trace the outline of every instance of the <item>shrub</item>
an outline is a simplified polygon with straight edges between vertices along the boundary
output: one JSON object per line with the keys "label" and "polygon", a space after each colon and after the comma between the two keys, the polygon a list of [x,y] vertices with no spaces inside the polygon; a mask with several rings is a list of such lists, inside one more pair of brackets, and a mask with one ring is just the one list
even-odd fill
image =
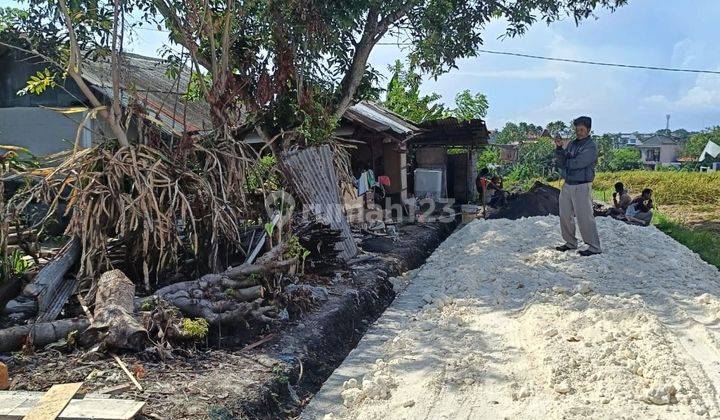
{"label": "shrub", "polygon": [[602,171],[608,171],[612,172],[639,169],[642,167],[641,156],[639,149],[629,148],[622,148],[618,149],[609,149],[604,156],[602,156],[598,165],[598,169]]}
{"label": "shrub", "polygon": [[200,340],[206,337],[209,331],[209,324],[206,319],[200,318],[193,319],[187,318],[183,318],[182,322],[181,333],[184,338],[191,340]]}
{"label": "shrub", "polygon": [[477,167],[478,171],[482,170],[490,165],[501,165],[501,152],[499,148],[490,146],[484,149],[478,154],[477,159]]}

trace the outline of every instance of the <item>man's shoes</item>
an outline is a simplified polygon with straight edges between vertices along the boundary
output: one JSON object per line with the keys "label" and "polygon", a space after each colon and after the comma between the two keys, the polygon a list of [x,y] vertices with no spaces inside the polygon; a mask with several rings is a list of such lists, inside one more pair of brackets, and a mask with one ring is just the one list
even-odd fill
{"label": "man's shoes", "polygon": [[564,245],[559,246],[555,247],[555,250],[562,252],[566,252],[568,251],[575,250],[575,248],[572,248],[564,244]]}
{"label": "man's shoes", "polygon": [[578,253],[579,255],[584,257],[601,254],[601,252],[595,252],[588,249],[588,250],[579,251]]}

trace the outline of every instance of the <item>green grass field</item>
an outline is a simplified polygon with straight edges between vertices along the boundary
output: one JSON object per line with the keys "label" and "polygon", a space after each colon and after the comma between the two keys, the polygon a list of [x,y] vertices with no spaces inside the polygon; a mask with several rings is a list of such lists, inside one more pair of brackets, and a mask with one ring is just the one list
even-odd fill
{"label": "green grass field", "polygon": [[720,209],[720,173],[653,172],[649,171],[628,171],[615,173],[599,173],[593,185],[593,196],[596,201],[611,203],[614,183],[619,180],[629,188],[632,196],[638,195],[643,188],[653,188],[656,206],[652,223],[666,234],[695,252],[705,261],[720,268],[720,220],[716,217]]}
{"label": "green grass field", "polygon": [[654,200],[657,204],[678,205],[692,204],[699,205],[720,205],[720,172],[707,173],[695,172],[663,171],[639,171],[604,172],[598,173],[592,187],[600,191],[610,191],[607,200],[611,201],[614,184],[619,181],[624,183],[625,187],[630,190],[631,196],[639,195],[643,188],[651,188],[654,192]]}

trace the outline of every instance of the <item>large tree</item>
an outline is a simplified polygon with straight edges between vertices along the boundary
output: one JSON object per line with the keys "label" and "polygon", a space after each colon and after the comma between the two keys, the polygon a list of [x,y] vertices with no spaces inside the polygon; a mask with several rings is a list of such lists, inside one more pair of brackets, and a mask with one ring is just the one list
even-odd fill
{"label": "large tree", "polygon": [[[507,36],[523,35],[529,26],[539,21],[547,23],[569,16],[577,22],[590,16],[599,8],[614,9],[625,4],[627,0],[499,0],[490,2],[455,0],[359,0],[355,1],[325,0],[281,1],[209,1],[147,0],[152,10],[164,16],[163,22],[173,33],[173,40],[182,44],[211,72],[226,72],[240,93],[234,95],[251,114],[276,114],[278,109],[300,109],[300,118],[313,124],[333,124],[356,99],[358,92],[373,73],[369,71],[368,60],[373,49],[388,34],[408,45],[411,62],[432,77],[455,67],[457,59],[474,55],[483,42],[484,27],[493,17],[507,20]],[[273,119],[269,125],[267,118],[255,118],[269,131],[287,128],[302,121]],[[229,52],[229,57],[223,61],[224,52]]]}
{"label": "large tree", "polygon": [[397,60],[390,68],[392,75],[388,84],[385,100],[383,104],[390,110],[416,123],[420,123],[445,117],[448,113],[444,105],[438,102],[442,97],[434,92],[428,95],[422,95],[420,91],[422,76],[411,67],[407,70],[401,61]]}
{"label": "large tree", "polygon": [[719,145],[720,145],[720,126],[715,126],[698,133],[691,135],[684,145],[680,153],[682,157],[686,157],[694,159],[698,159],[700,155],[710,140],[712,141]]}
{"label": "large tree", "polygon": [[[628,0],[496,0],[491,2],[456,0],[304,0],[300,1],[222,0],[131,0],[117,1],[75,0],[67,4],[80,48],[99,42],[107,46],[110,12],[120,7],[122,11],[141,15],[144,21],[165,25],[171,32],[171,40],[185,47],[199,73],[202,66],[210,73],[210,83],[202,91],[211,108],[217,128],[250,121],[265,135],[300,126],[322,126],[321,130],[303,130],[300,137],[307,137],[308,133],[321,136],[338,120],[372,78],[368,60],[373,49],[387,34],[406,43],[412,64],[433,77],[454,68],[459,58],[473,56],[482,44],[485,25],[492,19],[505,19],[508,37],[521,35],[538,20],[547,23],[569,16],[577,22],[590,17],[597,8],[614,9],[625,4]],[[73,34],[61,12],[64,1],[28,0],[29,22],[38,30],[59,40],[72,42]]]}
{"label": "large tree", "polygon": [[480,93],[475,93],[474,95],[467,89],[456,95],[455,101],[456,103],[456,107],[453,111],[453,115],[460,120],[465,120],[482,119],[486,117],[489,106],[488,100],[484,94]]}
{"label": "large tree", "polygon": [[527,140],[527,132],[523,129],[517,124],[510,122],[508,122],[498,134],[495,142],[499,144],[504,144],[517,143],[522,142]]}

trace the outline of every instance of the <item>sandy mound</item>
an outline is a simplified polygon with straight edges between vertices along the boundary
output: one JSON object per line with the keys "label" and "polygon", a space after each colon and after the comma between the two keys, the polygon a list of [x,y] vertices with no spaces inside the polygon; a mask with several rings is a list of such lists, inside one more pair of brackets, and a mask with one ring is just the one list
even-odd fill
{"label": "sandy mound", "polygon": [[630,226],[608,218],[597,219],[605,254],[582,259],[573,253],[559,253],[550,248],[561,241],[556,216],[511,220],[474,221],[446,240],[421,268],[410,273],[409,282],[397,281],[397,287],[407,286],[336,372],[331,376],[303,414],[302,418],[368,418],[372,419],[419,418],[693,418],[720,416],[717,393],[720,388],[720,332],[716,327],[720,321],[720,272],[656,229]]}

